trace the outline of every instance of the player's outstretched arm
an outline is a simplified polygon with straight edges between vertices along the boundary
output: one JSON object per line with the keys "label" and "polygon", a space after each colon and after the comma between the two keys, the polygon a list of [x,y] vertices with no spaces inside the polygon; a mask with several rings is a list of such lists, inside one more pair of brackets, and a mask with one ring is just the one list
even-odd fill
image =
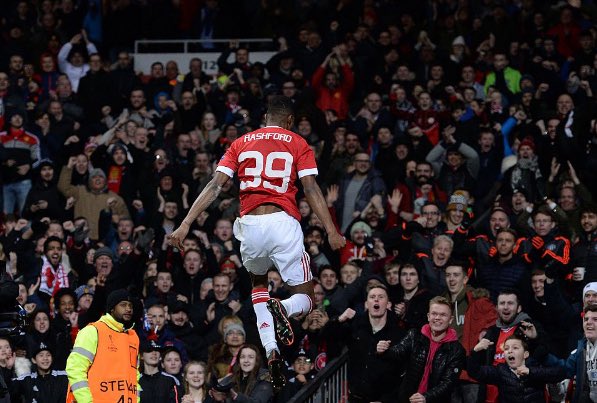
{"label": "player's outstretched arm", "polygon": [[336,250],[345,246],[346,242],[344,237],[338,233],[331,217],[324,197],[319,186],[316,181],[314,175],[308,175],[301,178],[301,182],[303,186],[304,192],[308,202],[312,209],[322,222],[328,235],[328,241],[332,249]]}
{"label": "player's outstretched arm", "polygon": [[168,238],[169,244],[183,251],[183,246],[182,244],[188,233],[190,227],[196,218],[211,205],[218,196],[224,184],[230,179],[228,175],[218,171],[216,171],[214,176],[197,198],[191,207],[188,213],[182,222],[179,228],[174,231]]}

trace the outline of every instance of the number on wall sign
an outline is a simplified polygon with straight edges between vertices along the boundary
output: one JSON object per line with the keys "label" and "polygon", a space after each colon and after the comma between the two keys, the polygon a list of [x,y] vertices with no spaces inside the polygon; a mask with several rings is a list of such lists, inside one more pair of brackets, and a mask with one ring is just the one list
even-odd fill
{"label": "number on wall sign", "polygon": [[[293,160],[293,156],[287,152],[270,152],[265,159],[265,176],[272,178],[282,178],[282,186],[273,185],[270,181],[263,180],[263,187],[274,190],[279,193],[285,193],[288,188]],[[245,176],[253,176],[253,180],[241,181],[240,186],[241,190],[258,187],[262,181],[261,175],[264,169],[264,157],[262,153],[258,151],[244,151],[239,156],[239,163],[249,159],[255,159],[255,167],[245,169]],[[284,160],[284,169],[273,169],[274,160]]]}

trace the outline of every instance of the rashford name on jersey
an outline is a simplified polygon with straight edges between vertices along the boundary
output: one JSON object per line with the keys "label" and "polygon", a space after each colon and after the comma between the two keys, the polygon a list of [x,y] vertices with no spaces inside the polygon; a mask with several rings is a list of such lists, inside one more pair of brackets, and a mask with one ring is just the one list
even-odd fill
{"label": "rashford name on jersey", "polygon": [[275,132],[253,132],[243,136],[243,142],[248,142],[258,140],[280,140],[288,143],[292,142],[292,136],[287,134]]}

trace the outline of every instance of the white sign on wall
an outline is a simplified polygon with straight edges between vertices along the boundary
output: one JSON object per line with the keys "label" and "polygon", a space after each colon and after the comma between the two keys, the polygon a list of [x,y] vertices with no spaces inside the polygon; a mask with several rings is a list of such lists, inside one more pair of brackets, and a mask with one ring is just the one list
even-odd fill
{"label": "white sign on wall", "polygon": [[[203,64],[203,71],[209,75],[213,75],[217,73],[218,69],[217,64],[217,60],[221,53],[207,52],[199,52],[195,53],[134,53],[134,67],[135,71],[145,74],[150,74],[151,66],[154,62],[160,62],[165,65],[168,61],[174,61],[178,64],[179,70],[182,74],[186,74],[189,70],[189,63],[191,59],[198,58],[202,60]],[[249,53],[249,59],[251,63],[260,62],[265,63],[276,53],[265,51],[253,51]],[[229,62],[234,61],[234,52],[229,57]]]}

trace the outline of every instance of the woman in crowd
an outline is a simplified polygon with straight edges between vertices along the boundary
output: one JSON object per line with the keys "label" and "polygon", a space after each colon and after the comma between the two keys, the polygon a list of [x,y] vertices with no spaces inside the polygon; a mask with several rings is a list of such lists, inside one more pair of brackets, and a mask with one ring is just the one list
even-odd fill
{"label": "woman in crowd", "polygon": [[184,367],[183,374],[183,382],[185,389],[185,394],[182,398],[182,403],[203,403],[207,397],[207,384],[205,380],[207,370],[207,366],[204,362],[198,361],[191,361]]}
{"label": "woman in crowd", "polygon": [[232,390],[232,397],[235,402],[244,403],[248,402],[253,403],[267,403],[272,399],[273,395],[272,385],[269,381],[269,375],[268,371],[262,368],[262,359],[259,351],[257,347],[253,345],[243,345],[240,350],[236,361],[232,369],[234,386]]}

